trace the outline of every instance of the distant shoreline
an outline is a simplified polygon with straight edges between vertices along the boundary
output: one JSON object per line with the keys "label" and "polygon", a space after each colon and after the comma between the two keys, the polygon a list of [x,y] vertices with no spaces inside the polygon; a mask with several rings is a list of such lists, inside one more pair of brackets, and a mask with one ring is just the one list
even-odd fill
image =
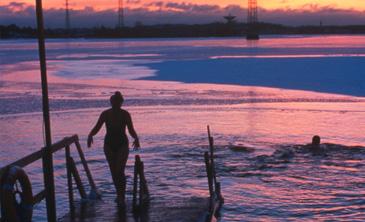
{"label": "distant shoreline", "polygon": [[[47,38],[122,38],[186,38],[209,37],[245,37],[250,31],[250,27],[246,24],[233,22],[231,23],[221,23],[199,24],[192,25],[184,24],[151,25],[147,26],[140,24],[133,27],[113,28],[108,27],[80,28],[72,28],[68,30],[63,28],[54,28],[45,30]],[[286,26],[278,24],[262,23],[257,23],[254,30],[261,35],[356,35],[365,34],[365,25],[328,26],[321,25],[315,26]],[[15,25],[7,25],[9,26],[0,25],[0,39],[36,38],[36,29],[31,27],[19,27]]]}

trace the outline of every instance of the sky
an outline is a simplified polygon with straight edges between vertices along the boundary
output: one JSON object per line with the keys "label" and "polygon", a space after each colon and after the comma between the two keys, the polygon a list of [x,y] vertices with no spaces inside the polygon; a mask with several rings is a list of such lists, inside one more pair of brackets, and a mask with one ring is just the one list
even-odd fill
{"label": "sky", "polygon": [[[308,8],[311,5],[315,7],[319,6],[328,7],[328,6],[336,8],[345,9],[365,9],[365,0],[258,0],[259,6],[268,9],[281,9],[285,8],[296,9],[301,9],[306,4]],[[112,8],[117,6],[118,0],[107,0],[109,1],[101,0],[69,0],[72,7],[77,8],[83,8],[89,6],[93,7],[98,10]],[[203,5],[207,4],[214,5],[218,5],[224,7],[230,5],[239,5],[244,8],[247,4],[247,0],[181,0],[159,0],[165,3],[171,2],[180,3],[189,3]],[[155,2],[157,1],[152,0],[124,0],[126,6],[141,7],[139,6]],[[43,1],[46,8],[52,7],[57,8],[61,7],[65,4],[65,0],[53,0],[49,1]],[[34,4],[35,0],[23,0],[15,2],[22,2],[30,4]],[[1,2],[8,2],[12,2],[5,0],[1,0]]]}
{"label": "sky", "polygon": [[[237,20],[241,22],[246,22],[247,6],[247,0],[138,0],[124,0],[125,14],[125,23],[130,26],[134,25],[137,21],[146,24],[179,23],[196,24],[223,21],[223,16],[229,14],[237,16]],[[278,23],[288,25],[318,25],[322,20],[323,24],[334,25],[359,24],[365,24],[365,0],[258,0],[259,10],[259,20],[265,22]],[[118,0],[69,0],[71,11],[71,23],[73,27],[115,26],[117,22],[117,16],[116,9],[118,5]],[[35,26],[34,7],[35,0],[0,0],[0,25],[15,24],[23,26]],[[65,0],[48,0],[43,3],[45,13],[46,27],[64,27],[64,10]]]}

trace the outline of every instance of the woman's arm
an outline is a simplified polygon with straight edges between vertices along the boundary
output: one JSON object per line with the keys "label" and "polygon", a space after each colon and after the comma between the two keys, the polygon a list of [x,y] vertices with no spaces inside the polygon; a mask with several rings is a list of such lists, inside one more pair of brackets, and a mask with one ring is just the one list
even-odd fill
{"label": "woman's arm", "polygon": [[138,136],[134,128],[132,119],[130,115],[131,114],[128,114],[127,123],[127,127],[130,135],[134,138],[133,147],[137,149],[140,148],[140,145]]}
{"label": "woman's arm", "polygon": [[101,128],[105,121],[105,113],[103,112],[100,116],[96,124],[92,130],[90,132],[88,136],[87,144],[90,148],[93,142],[93,136],[97,134]]}

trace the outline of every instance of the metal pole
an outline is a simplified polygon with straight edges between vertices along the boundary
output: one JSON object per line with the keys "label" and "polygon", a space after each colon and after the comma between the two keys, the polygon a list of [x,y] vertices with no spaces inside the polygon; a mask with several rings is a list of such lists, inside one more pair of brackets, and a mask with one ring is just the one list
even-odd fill
{"label": "metal pole", "polygon": [[39,55],[41,75],[42,89],[43,116],[45,129],[45,133],[46,145],[44,150],[43,161],[43,165],[44,181],[46,193],[47,219],[51,222],[56,221],[55,192],[54,185],[53,164],[51,148],[52,143],[51,138],[51,132],[50,121],[49,108],[48,89],[47,80],[46,57],[45,45],[44,28],[43,17],[42,0],[36,0],[36,13],[37,17],[38,37]]}

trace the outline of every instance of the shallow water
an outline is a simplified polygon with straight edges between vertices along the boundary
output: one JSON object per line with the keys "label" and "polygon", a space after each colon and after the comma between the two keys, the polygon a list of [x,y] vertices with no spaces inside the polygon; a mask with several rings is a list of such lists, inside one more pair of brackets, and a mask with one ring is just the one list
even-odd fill
{"label": "shallow water", "polygon": [[[110,40],[52,40],[47,42],[48,49],[52,128],[54,141],[76,133],[80,135],[82,144],[97,184],[106,199],[112,199],[114,194],[110,178],[101,147],[104,131],[96,136],[94,149],[86,149],[85,138],[101,111],[107,107],[110,93],[120,89],[127,98],[125,108],[132,113],[136,128],[141,138],[142,148],[141,154],[146,166],[146,174],[154,202],[169,202],[186,197],[203,197],[208,195],[202,153],[207,150],[206,125],[210,124],[217,147],[217,163],[225,200],[220,221],[344,220],[361,221],[365,220],[363,194],[363,149],[349,146],[365,146],[365,99],[344,92],[362,93],[365,79],[357,72],[365,63],[356,62],[358,70],[349,66],[347,75],[350,80],[359,84],[343,84],[339,94],[332,94],[328,91],[320,92],[316,89],[304,91],[297,88],[298,82],[291,82],[286,89],[246,85],[239,82],[234,85],[215,84],[207,66],[189,66],[190,77],[181,77],[181,73],[170,68],[171,63],[183,67],[193,62],[213,64],[223,56],[228,62],[220,61],[228,70],[243,61],[251,67],[255,67],[253,57],[264,64],[267,59],[295,57],[297,64],[304,67],[308,64],[308,59],[339,58],[345,62],[363,58],[365,37],[361,36],[299,37],[266,38],[253,45],[241,39]],[[41,106],[36,45],[34,40],[1,41],[0,94],[0,167],[43,147]],[[63,151],[55,156],[58,216],[65,214],[68,206]],[[321,135],[323,142],[348,146],[330,145],[326,155],[313,155],[298,148],[295,144],[307,144],[315,134]],[[34,191],[40,191],[42,182],[40,162],[26,168],[32,180]],[[255,148],[255,152],[237,152],[229,149],[231,144],[240,144],[247,147]],[[35,221],[44,221],[44,202],[35,208]],[[133,158],[130,158],[127,170],[130,197]],[[325,61],[323,66],[317,66],[317,73],[325,73],[332,69]],[[283,149],[294,153],[287,158],[279,156]],[[169,82],[163,77],[166,71],[171,72]],[[189,83],[194,74],[199,81]],[[280,60],[274,60],[275,64],[281,66]],[[320,82],[326,86],[333,83]],[[140,80],[151,77],[155,80]],[[243,69],[238,65],[236,69]]]}

